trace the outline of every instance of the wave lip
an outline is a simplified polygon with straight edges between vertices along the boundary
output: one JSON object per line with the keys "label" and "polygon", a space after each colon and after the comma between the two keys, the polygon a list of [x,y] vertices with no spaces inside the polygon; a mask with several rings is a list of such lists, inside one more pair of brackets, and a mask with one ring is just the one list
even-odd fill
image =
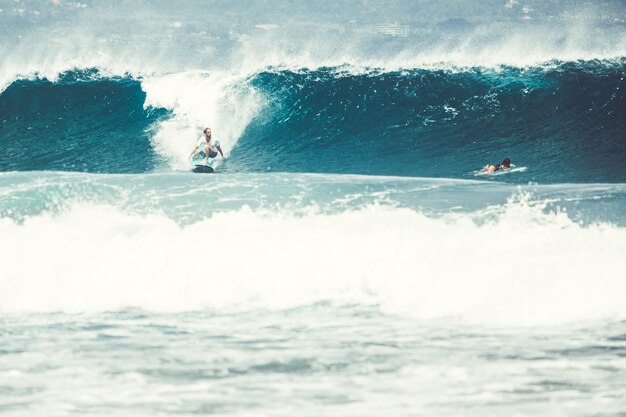
{"label": "wave lip", "polygon": [[153,168],[158,162],[158,157],[151,147],[150,128],[153,123],[166,115],[165,109],[143,109],[145,95],[141,89],[140,82],[130,77],[103,77],[96,69],[81,71],[72,71],[62,74],[53,82],[46,79],[22,80],[15,82],[0,95],[0,111],[3,128],[0,137],[4,151],[0,161],[0,171],[49,170],[102,172],[144,172]]}

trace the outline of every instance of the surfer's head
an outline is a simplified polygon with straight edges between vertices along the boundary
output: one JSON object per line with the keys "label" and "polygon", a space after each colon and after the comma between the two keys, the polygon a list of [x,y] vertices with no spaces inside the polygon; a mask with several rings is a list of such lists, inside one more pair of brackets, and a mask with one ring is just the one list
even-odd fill
{"label": "surfer's head", "polygon": [[204,129],[203,132],[207,137],[211,137],[211,129],[208,127]]}
{"label": "surfer's head", "polygon": [[510,168],[511,162],[512,161],[508,158],[505,158],[501,164],[503,166],[507,168]]}

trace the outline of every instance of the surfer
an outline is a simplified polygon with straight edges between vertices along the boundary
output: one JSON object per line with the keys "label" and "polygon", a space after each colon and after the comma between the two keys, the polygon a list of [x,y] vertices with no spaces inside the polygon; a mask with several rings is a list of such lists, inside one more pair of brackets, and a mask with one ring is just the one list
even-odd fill
{"label": "surfer", "polygon": [[209,158],[215,158],[218,154],[218,150],[220,155],[224,158],[223,152],[220,146],[220,141],[216,138],[212,138],[212,134],[211,129],[207,127],[203,131],[203,135],[199,138],[195,147],[190,155],[192,159],[198,154],[204,158],[204,162],[208,163]]}
{"label": "surfer", "polygon": [[511,165],[511,160],[508,158],[504,158],[504,160],[499,164],[489,164],[485,166],[484,171],[488,173],[493,173],[497,171],[510,169]]}

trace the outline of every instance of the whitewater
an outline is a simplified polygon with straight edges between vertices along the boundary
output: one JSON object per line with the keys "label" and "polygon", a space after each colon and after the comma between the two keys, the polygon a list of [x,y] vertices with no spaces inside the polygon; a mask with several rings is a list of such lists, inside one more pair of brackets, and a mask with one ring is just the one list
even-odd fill
{"label": "whitewater", "polygon": [[[208,415],[231,416],[460,416],[622,416],[626,407],[626,14],[623,1],[537,1],[343,2],[191,1],[0,0],[0,416],[102,416]],[[187,157],[206,126],[220,139],[226,158],[218,158],[215,174],[193,174]],[[497,175],[482,175],[482,166],[510,157],[517,169]]]}

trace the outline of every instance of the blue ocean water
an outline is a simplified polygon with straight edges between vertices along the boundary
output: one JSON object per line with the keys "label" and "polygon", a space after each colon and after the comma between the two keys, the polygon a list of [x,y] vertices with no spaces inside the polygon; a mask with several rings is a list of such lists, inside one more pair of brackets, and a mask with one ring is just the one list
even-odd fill
{"label": "blue ocean water", "polygon": [[[626,15],[623,1],[498,1],[410,3],[393,1],[272,3],[261,0],[168,2],[0,0],[0,416],[143,415],[314,416],[320,415],[621,416],[626,408],[626,229]],[[220,139],[226,158],[218,158],[215,174],[193,174],[187,158],[206,125]],[[481,175],[482,166],[510,157],[516,169],[499,175]]]}
{"label": "blue ocean water", "polygon": [[[574,182],[620,182],[626,177],[624,140],[626,99],[624,94],[626,63],[621,59],[606,61],[555,62],[547,68],[500,68],[496,71],[477,68],[455,71],[414,69],[390,72],[374,69],[355,75],[341,67],[297,71],[264,69],[240,81],[257,91],[267,102],[247,124],[231,151],[222,172],[303,172],[459,178],[472,178],[474,171],[487,163],[496,163],[507,157],[528,168],[527,172],[499,179],[522,183],[533,181],[545,183]],[[150,143],[157,121],[172,118],[171,109],[147,106],[140,79],[101,76],[97,69],[64,72],[53,82],[46,79],[20,80],[10,84],[0,97],[5,151],[0,167],[3,171],[56,170],[108,173],[140,173],[160,171],[167,162]],[[45,137],[46,152],[32,152]]]}

